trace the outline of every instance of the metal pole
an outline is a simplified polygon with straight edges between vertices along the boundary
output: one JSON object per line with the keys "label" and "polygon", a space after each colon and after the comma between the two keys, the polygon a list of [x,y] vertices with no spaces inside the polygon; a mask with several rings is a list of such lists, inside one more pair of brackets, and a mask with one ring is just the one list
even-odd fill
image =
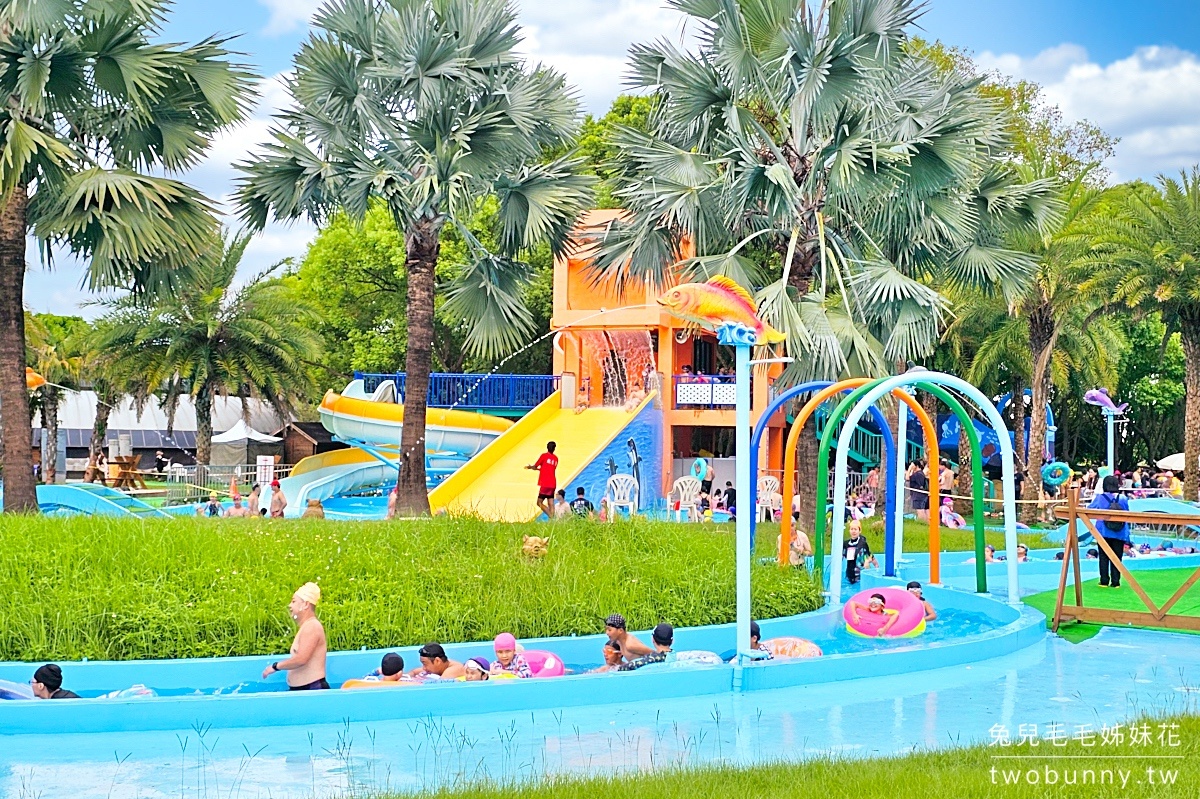
{"label": "metal pole", "polygon": [[[735,402],[735,469],[736,491],[738,497],[750,497],[754,471],[756,467],[750,456],[751,422],[751,390],[750,345],[738,343],[735,348],[736,395]],[[750,549],[752,506],[738,510],[736,521],[736,650],[740,653],[749,648],[751,614],[750,567],[753,554]]]}
{"label": "metal pole", "polygon": [[895,564],[899,569],[903,555],[904,529],[904,509],[906,484],[905,475],[907,464],[907,435],[908,407],[899,398],[895,398],[898,409],[898,423],[896,445],[897,450],[895,484],[893,488],[895,496],[895,520],[894,524],[895,536]]}
{"label": "metal pole", "polygon": [[1107,424],[1107,464],[1109,474],[1115,474],[1115,414],[1105,408],[1104,412]]}

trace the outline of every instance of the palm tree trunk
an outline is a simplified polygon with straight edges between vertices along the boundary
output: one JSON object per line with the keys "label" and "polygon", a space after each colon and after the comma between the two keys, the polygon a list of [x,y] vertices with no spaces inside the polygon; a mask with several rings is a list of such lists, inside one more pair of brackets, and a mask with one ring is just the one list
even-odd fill
{"label": "palm tree trunk", "polygon": [[[203,385],[195,397],[195,406],[197,430],[196,435],[196,460],[198,465],[206,466],[210,464],[211,454],[211,442],[213,433],[212,418],[213,395],[211,386]],[[200,480],[196,482],[203,484]]]}
{"label": "palm tree trunk", "polygon": [[1014,461],[1017,469],[1026,470],[1026,438],[1025,429],[1026,409],[1024,399],[1024,392],[1025,388],[1021,380],[1015,379],[1012,385],[1012,398],[1010,402],[1010,406],[1014,428]]}
{"label": "palm tree trunk", "polygon": [[26,266],[25,257],[27,226],[26,217],[28,198],[26,187],[18,184],[3,201],[3,208],[0,212],[0,412],[5,426],[0,461],[3,468],[4,510],[8,512],[34,513],[38,511],[36,484],[32,469],[32,428],[29,422],[29,397],[25,380],[25,324],[23,300],[23,285]]}
{"label": "palm tree trunk", "polygon": [[114,405],[117,401],[118,395],[114,392],[97,387],[96,392],[97,402],[89,450],[89,455],[97,455],[103,451],[107,435],[108,422]]}
{"label": "palm tree trunk", "polygon": [[42,478],[44,483],[51,484],[56,483],[56,475],[59,429],[59,409],[60,397],[59,390],[48,385],[42,387],[42,425],[46,441],[47,462],[42,463]]}
{"label": "palm tree trunk", "polygon": [[1200,488],[1200,475],[1196,464],[1200,456],[1200,307],[1190,305],[1181,316],[1181,341],[1185,356],[1185,395],[1184,448],[1185,455],[1184,498],[1190,501],[1196,501]]}
{"label": "palm tree trunk", "polygon": [[[829,497],[816,497],[819,443],[816,433],[816,416],[814,412],[799,437],[797,448],[797,491],[799,519],[796,523],[797,529],[804,531],[811,536],[815,530],[816,513],[824,512]],[[757,508],[748,508],[749,512],[757,513]],[[784,508],[783,512],[790,513],[792,509]]]}
{"label": "palm tree trunk", "polygon": [[[960,427],[960,433],[958,439],[958,455],[957,494],[964,497],[971,497],[973,489],[972,460],[972,453],[965,427]],[[958,513],[968,519],[973,510],[973,500],[967,499],[955,500],[955,506]]]}
{"label": "palm tree trunk", "polygon": [[407,338],[404,419],[400,444],[400,468],[397,497],[397,508],[400,513],[411,515],[429,514],[429,507],[425,465],[425,453],[427,397],[432,359],[434,332],[435,267],[440,253],[439,223],[423,218],[410,228],[405,235],[407,281]]}
{"label": "palm tree trunk", "polygon": [[[1056,337],[1052,320],[1047,312],[1040,310],[1030,316],[1030,339],[1033,368],[1031,383],[1030,432],[1028,446],[1027,470],[1022,499],[1035,500],[1039,498],[1042,485],[1041,472],[1044,461],[1047,427],[1046,406],[1049,398],[1050,384],[1050,362]],[[1029,525],[1037,520],[1039,509],[1036,501],[1022,506],[1021,519]]]}

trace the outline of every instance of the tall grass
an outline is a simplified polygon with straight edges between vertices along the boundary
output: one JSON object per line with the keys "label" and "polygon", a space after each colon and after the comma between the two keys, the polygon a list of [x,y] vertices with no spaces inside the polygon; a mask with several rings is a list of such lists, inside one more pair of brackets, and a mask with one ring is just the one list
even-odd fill
{"label": "tall grass", "polygon": [[[511,525],[445,518],[405,522],[362,522],[181,519],[155,522],[109,518],[5,517],[0,537],[0,660],[167,658],[263,654],[287,650],[292,631],[285,607],[294,589],[307,580],[317,581],[324,592],[319,610],[333,649],[410,645],[430,640],[453,641],[487,639],[504,630],[525,638],[601,632],[604,615],[622,612],[637,629],[665,620],[682,627],[732,621],[735,616],[733,531],[728,527],[644,522]],[[820,590],[803,571],[757,565],[753,581],[753,612],[763,618],[808,611],[821,605]],[[527,560],[521,550],[523,534],[551,535],[549,553],[543,560]]]}

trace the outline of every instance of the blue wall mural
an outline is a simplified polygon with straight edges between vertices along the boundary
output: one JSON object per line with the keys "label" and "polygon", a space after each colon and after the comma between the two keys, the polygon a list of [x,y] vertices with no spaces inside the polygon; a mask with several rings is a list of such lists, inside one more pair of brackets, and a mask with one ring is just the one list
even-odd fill
{"label": "blue wall mural", "polygon": [[568,502],[573,499],[579,486],[584,487],[586,496],[598,509],[610,476],[617,474],[632,475],[638,482],[638,508],[643,511],[653,509],[662,497],[663,458],[661,449],[663,418],[662,411],[650,405],[637,414],[630,422],[596,458],[586,466],[577,478],[568,485],[564,485]]}

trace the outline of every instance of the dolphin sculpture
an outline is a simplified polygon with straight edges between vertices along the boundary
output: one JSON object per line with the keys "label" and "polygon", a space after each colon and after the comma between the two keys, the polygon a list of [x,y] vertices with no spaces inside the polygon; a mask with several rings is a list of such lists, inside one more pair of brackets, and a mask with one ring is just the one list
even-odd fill
{"label": "dolphin sculpture", "polygon": [[1100,407],[1106,411],[1115,415],[1123,414],[1129,406],[1128,403],[1123,403],[1118,406],[1112,400],[1106,388],[1100,388],[1087,391],[1084,395],[1084,401],[1088,404]]}

